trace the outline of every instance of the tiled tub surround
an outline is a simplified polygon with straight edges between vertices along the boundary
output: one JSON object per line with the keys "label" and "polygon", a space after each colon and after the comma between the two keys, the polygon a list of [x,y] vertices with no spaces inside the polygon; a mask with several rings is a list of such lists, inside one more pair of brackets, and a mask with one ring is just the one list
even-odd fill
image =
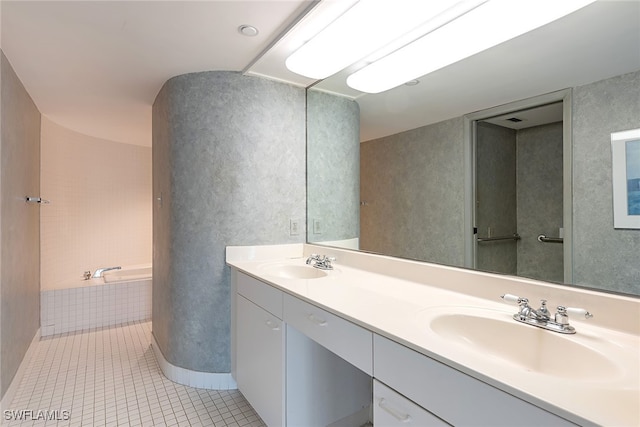
{"label": "tiled tub surround", "polygon": [[103,279],[93,279],[86,281],[78,282],[77,286],[64,289],[45,290],[41,291],[41,336],[46,336],[108,326],[112,326],[134,321],[150,320],[152,309],[152,278],[140,280],[126,281],[111,283],[104,283]]}
{"label": "tiled tub surround", "polygon": [[152,221],[151,148],[116,142],[88,136],[61,126],[43,116],[41,142],[41,195],[52,202],[41,209],[41,270],[40,279],[41,289],[64,289],[86,270],[94,271],[99,268],[118,265],[125,266],[150,263],[152,256]]}
{"label": "tiled tub surround", "polygon": [[[463,373],[503,392],[558,416],[557,420],[583,425],[638,425],[640,421],[638,406],[640,399],[640,325],[638,321],[640,299],[556,285],[537,281],[392,258],[311,245],[288,245],[276,247],[231,247],[227,249],[228,262],[232,267],[272,285],[284,293],[310,303],[374,333],[374,343],[389,340]],[[517,306],[502,303],[499,297],[505,292],[528,297],[534,306],[542,298],[548,299],[551,309],[560,304],[587,308],[595,316],[586,322],[574,316],[571,321],[579,333],[566,339],[601,352],[606,348],[609,354],[603,354],[618,366],[616,373],[599,378],[563,377],[532,372],[515,362],[489,357],[482,351],[452,343],[431,332],[425,314],[438,306],[453,311],[461,307],[481,307],[507,319],[517,311]],[[269,260],[304,265],[304,257],[311,253],[318,253],[336,257],[335,270],[325,278],[309,280],[285,279],[267,275],[259,267]],[[482,396],[472,396],[460,389],[454,407],[469,399],[469,405],[477,405]],[[489,411],[493,417],[514,416],[514,409],[510,406]],[[582,362],[577,357],[566,359],[567,367]],[[376,377],[376,355],[374,351],[374,377]],[[456,416],[465,416],[467,411],[458,411]],[[540,333],[555,333],[540,329]]]}

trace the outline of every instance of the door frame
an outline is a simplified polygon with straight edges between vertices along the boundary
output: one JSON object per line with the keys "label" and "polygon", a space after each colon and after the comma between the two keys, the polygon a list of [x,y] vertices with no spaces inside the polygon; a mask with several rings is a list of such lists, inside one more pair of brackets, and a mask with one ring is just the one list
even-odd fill
{"label": "door frame", "polygon": [[465,267],[476,268],[476,256],[477,252],[475,198],[476,200],[476,150],[477,122],[498,116],[557,102],[563,102],[563,219],[564,239],[563,248],[564,282],[570,284],[573,276],[573,252],[572,248],[573,212],[572,185],[573,181],[572,166],[572,122],[572,89],[562,90],[510,103],[468,114],[464,116],[464,162],[465,178],[464,240],[465,248],[464,259]]}

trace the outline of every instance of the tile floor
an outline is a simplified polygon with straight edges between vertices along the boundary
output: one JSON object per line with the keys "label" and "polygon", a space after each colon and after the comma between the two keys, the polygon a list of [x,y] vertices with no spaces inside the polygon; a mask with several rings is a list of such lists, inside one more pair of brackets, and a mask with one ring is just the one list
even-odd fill
{"label": "tile floor", "polygon": [[[238,390],[216,391],[192,388],[174,383],[162,375],[151,349],[151,322],[138,322],[125,325],[43,337],[39,342],[9,410],[22,411],[23,420],[5,420],[8,416],[3,413],[3,425],[14,426],[195,426],[238,426],[260,427],[265,425]],[[42,420],[48,416],[54,420]]]}

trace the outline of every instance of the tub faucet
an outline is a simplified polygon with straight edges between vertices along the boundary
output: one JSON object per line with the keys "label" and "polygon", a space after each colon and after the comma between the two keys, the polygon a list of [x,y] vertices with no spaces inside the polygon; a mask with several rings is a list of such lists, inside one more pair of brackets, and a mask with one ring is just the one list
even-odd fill
{"label": "tub faucet", "polygon": [[103,277],[103,273],[110,270],[117,270],[121,269],[120,265],[115,267],[101,268],[96,270],[92,276],[92,278],[99,278]]}

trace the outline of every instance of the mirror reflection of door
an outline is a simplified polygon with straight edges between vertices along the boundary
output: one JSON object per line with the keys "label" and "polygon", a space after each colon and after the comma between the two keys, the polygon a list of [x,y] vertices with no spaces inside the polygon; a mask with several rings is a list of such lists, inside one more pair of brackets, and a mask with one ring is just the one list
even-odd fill
{"label": "mirror reflection of door", "polygon": [[557,282],[564,282],[563,245],[561,241],[563,234],[563,139],[562,102],[523,111],[519,111],[476,122],[476,180],[475,185],[476,267],[481,270],[510,274]]}

